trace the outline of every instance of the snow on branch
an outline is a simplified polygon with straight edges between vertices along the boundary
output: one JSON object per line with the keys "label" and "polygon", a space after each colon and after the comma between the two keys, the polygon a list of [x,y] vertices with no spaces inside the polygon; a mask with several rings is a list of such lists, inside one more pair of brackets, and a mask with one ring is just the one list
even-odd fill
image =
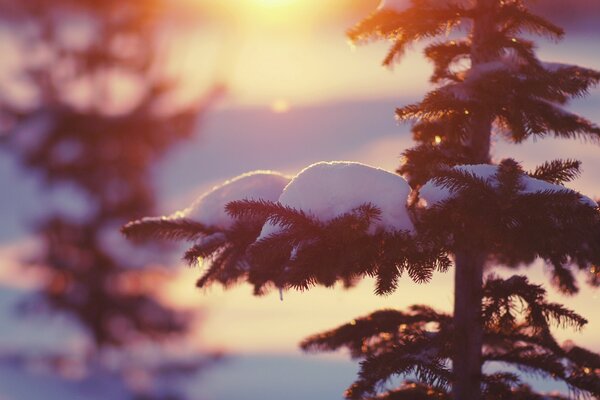
{"label": "snow on branch", "polygon": [[411,188],[401,175],[354,162],[320,162],[304,169],[288,183],[288,178],[269,172],[259,172],[243,175],[215,188],[198,199],[192,207],[167,217],[142,219],[126,225],[122,231],[131,238],[162,238],[193,241],[184,258],[190,265],[202,262],[207,268],[197,285],[202,286],[217,282],[225,286],[244,280],[252,284],[258,295],[270,287],[305,289],[315,285],[331,286],[338,281],[349,287],[364,276],[376,277],[376,294],[387,294],[396,289],[398,280],[404,272],[415,282],[427,282],[435,271],[447,271],[450,262],[442,247],[433,239],[417,239],[409,205]]}
{"label": "snow on branch", "polygon": [[578,173],[578,163],[567,160],[544,164],[531,174],[544,180],[527,175],[517,163],[509,159],[497,165],[461,165],[450,167],[439,166],[436,176],[419,189],[419,203],[407,182],[399,175],[363,164],[350,162],[321,162],[307,167],[292,179],[270,172],[249,173],[229,181],[205,194],[189,208],[168,217],[143,219],[126,225],[122,230],[133,239],[164,238],[194,242],[183,258],[190,264],[202,263],[208,268],[197,284],[202,286],[217,282],[227,286],[244,279],[252,285],[258,295],[270,287],[307,289],[315,285],[331,286],[338,281],[349,287],[365,276],[376,277],[376,294],[388,294],[397,289],[399,278],[405,273],[415,282],[428,282],[435,271],[446,271],[451,265],[448,254],[475,243],[486,248],[491,258],[508,265],[529,264],[540,257],[550,266],[557,286],[566,293],[575,293],[577,288],[570,266],[590,271],[600,264],[600,219],[597,202],[556,183],[570,179]]}
{"label": "snow on branch", "polygon": [[251,263],[249,278],[259,293],[269,282],[280,288],[306,289],[317,284],[330,286],[339,281],[350,287],[359,277],[376,276],[376,294],[387,294],[396,289],[398,277],[405,271],[415,282],[429,281],[434,270],[446,270],[450,264],[447,258],[432,241],[422,242],[414,238],[415,228],[412,222],[408,205],[411,189],[407,182],[400,176],[387,171],[353,162],[321,162],[303,169],[285,189],[277,202],[233,202],[228,205],[228,210],[233,216],[256,215],[267,219],[258,240],[249,248]]}
{"label": "snow on branch", "polygon": [[600,261],[600,216],[598,203],[575,191],[552,182],[561,182],[577,173],[578,164],[568,160],[545,164],[534,171],[533,175],[547,180],[536,179],[526,174],[515,160],[507,159],[496,165],[481,164],[456,166],[447,168],[425,184],[419,191],[420,201],[424,206],[418,224],[419,234],[446,240],[445,244],[451,253],[472,246],[478,246],[486,251],[490,260],[509,266],[527,265],[540,258],[550,267],[554,283],[563,293],[572,294],[578,290],[571,266],[587,272],[593,284]]}
{"label": "snow on branch", "polygon": [[211,226],[223,229],[227,229],[233,226],[235,219],[228,215],[225,209],[226,204],[233,201],[246,199],[251,200],[257,200],[276,201],[290,180],[287,176],[271,171],[255,171],[246,173],[227,181],[211,190],[199,198],[193,205],[182,212],[176,213],[173,217],[178,218],[182,217],[191,220],[200,222],[207,226]]}
{"label": "snow on branch", "polygon": [[[419,191],[420,198],[425,201],[427,206],[431,206],[442,202],[455,196],[465,187],[460,184],[468,185],[468,182],[452,179],[445,179],[438,177],[428,181]],[[462,174],[466,177],[471,177],[491,188],[498,189],[500,184],[498,179],[499,165],[483,164],[476,165],[461,165],[452,167],[449,172]],[[522,186],[518,193],[522,195],[538,193],[576,193],[576,192],[561,185],[549,182],[545,180],[537,179],[526,174],[522,173],[520,177],[520,182]],[[557,169],[558,165],[547,164],[541,167],[532,174],[535,176],[544,177],[543,171],[550,171],[550,168]],[[581,203],[594,208],[598,207],[597,203],[589,197],[583,195],[579,195]],[[561,176],[566,179],[575,176],[577,172],[573,169],[578,167],[578,164],[566,170]]]}
{"label": "snow on branch", "polygon": [[254,171],[239,176],[225,182],[202,195],[190,207],[167,216],[143,218],[129,223],[122,228],[123,233],[130,238],[147,239],[153,238],[179,240],[194,240],[232,227],[235,220],[227,214],[225,208],[226,204],[232,201],[245,199],[268,200],[277,200],[290,178],[275,172],[267,171]]}
{"label": "snow on branch", "polygon": [[[280,204],[308,214],[320,221],[327,222],[364,204],[370,204],[380,210],[379,218],[373,220],[369,228],[369,234],[380,230],[389,231],[413,231],[414,227],[407,210],[407,203],[411,190],[405,179],[398,175],[384,170],[353,162],[319,162],[304,169],[295,177],[285,189],[279,199]],[[278,232],[277,224],[267,223],[261,233],[261,239]]]}
{"label": "snow on branch", "polygon": [[247,267],[246,248],[256,240],[267,217],[247,216],[235,219],[226,212],[226,204],[237,200],[276,201],[291,178],[278,173],[269,171],[255,171],[238,176],[225,182],[202,195],[188,208],[168,216],[146,218],[128,223],[122,229],[123,233],[131,239],[164,239],[192,241],[194,245],[185,252],[184,259],[190,265],[198,264],[202,261],[207,261],[208,267],[198,282],[198,287],[213,282],[218,282],[225,286],[230,285],[247,275]]}

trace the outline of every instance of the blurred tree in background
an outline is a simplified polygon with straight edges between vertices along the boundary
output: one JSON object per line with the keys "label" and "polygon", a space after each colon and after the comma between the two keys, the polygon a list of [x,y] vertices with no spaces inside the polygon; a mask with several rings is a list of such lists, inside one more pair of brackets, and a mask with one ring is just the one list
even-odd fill
{"label": "blurred tree in background", "polygon": [[[194,316],[169,308],[156,299],[156,291],[169,275],[161,268],[149,266],[148,250],[132,249],[115,233],[125,220],[155,212],[155,200],[151,169],[170,147],[196,133],[199,118],[223,91],[219,85],[191,105],[174,109],[168,106],[178,84],[165,73],[164,47],[167,40],[161,27],[175,11],[168,1],[148,0],[143,2],[79,0],[31,0],[20,2],[1,0],[0,5],[0,25],[8,32],[19,56],[18,73],[2,84],[4,89],[0,94],[0,124],[3,145],[16,155],[27,169],[36,173],[49,189],[64,189],[59,208],[53,209],[40,198],[40,207],[49,211],[37,222],[36,231],[42,244],[40,252],[29,257],[29,261],[43,271],[44,281],[37,299],[38,306],[72,316],[91,335],[93,345],[85,356],[88,363],[96,363],[107,354],[117,357],[123,376],[131,381],[132,395],[147,398],[176,398],[177,388],[160,388],[159,378],[172,374],[197,371],[205,361],[200,356],[181,359],[169,357],[166,345],[187,335]],[[156,364],[135,362],[135,351],[156,353]],[[155,251],[152,265],[157,265]]]}

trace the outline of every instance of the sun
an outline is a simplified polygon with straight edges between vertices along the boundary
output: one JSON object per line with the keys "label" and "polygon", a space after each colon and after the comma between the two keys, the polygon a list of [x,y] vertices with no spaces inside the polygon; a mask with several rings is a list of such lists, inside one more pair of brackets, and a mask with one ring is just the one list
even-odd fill
{"label": "sun", "polygon": [[340,0],[173,0],[196,5],[204,13],[216,21],[228,23],[232,23],[245,29],[258,30],[276,28],[281,31],[310,32],[321,18],[328,18],[334,10],[340,10],[345,3]]}
{"label": "sun", "polygon": [[304,32],[316,19],[326,8],[320,2],[331,0],[237,0],[237,12],[241,17],[242,23],[249,24],[251,29],[260,31],[261,30],[266,31],[274,29],[280,32],[284,31],[291,32]]}
{"label": "sun", "polygon": [[290,110],[291,107],[289,102],[283,99],[278,99],[272,102],[270,107],[272,112],[279,114],[286,113]]}
{"label": "sun", "polygon": [[294,3],[298,2],[298,0],[249,0],[251,1],[258,5],[264,6],[267,7],[280,7],[292,5]]}

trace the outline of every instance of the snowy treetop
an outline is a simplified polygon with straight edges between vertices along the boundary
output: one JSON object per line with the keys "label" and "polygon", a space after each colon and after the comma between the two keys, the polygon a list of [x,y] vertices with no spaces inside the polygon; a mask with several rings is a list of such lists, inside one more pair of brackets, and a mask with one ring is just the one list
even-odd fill
{"label": "snowy treetop", "polygon": [[[381,169],[354,162],[334,161],[336,162],[319,162],[304,169],[290,182],[279,198],[279,203],[304,212],[321,221],[325,222],[349,212],[366,203],[370,203],[381,211],[380,219],[369,228],[372,233],[378,230],[397,231],[405,230],[411,232],[414,228],[406,207],[411,190],[406,180],[397,174]],[[280,230],[277,226],[267,222],[261,233],[261,239]]]}
{"label": "snowy treetop", "polygon": [[[419,193],[420,199],[424,201],[428,207],[453,197],[457,194],[434,180],[430,180],[420,189]],[[522,186],[521,194],[528,194],[546,192],[574,192],[572,190],[560,185],[533,178],[523,173],[520,179]],[[469,173],[479,178],[483,179],[489,184],[498,188],[498,181],[496,175],[499,169],[498,165],[482,164],[477,165],[463,165],[452,167],[456,170]],[[582,203],[593,207],[599,206],[596,202],[590,198],[585,196],[581,196]]]}

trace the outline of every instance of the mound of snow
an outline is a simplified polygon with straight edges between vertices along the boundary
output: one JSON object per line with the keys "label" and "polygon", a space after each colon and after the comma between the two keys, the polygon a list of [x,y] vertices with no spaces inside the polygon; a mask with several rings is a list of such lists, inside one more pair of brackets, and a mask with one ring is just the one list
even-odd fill
{"label": "mound of snow", "polygon": [[[448,189],[430,180],[419,190],[420,199],[424,200],[427,206],[433,205],[440,202],[453,197],[456,193],[452,192]],[[524,174],[521,178],[521,182],[524,187],[520,193],[525,194],[539,193],[547,191],[556,192],[574,192],[572,190],[560,185],[554,184],[541,180],[530,177]],[[470,173],[484,180],[489,184],[495,187],[499,186],[496,177],[498,166],[486,164],[479,164],[477,165],[464,165],[452,167],[454,169]],[[582,195],[581,199],[582,203],[593,207],[597,207],[597,203],[588,197]]]}
{"label": "mound of snow", "polygon": [[277,201],[286,185],[289,183],[291,178],[276,172],[270,171],[253,171],[236,177],[217,186],[201,196],[188,208],[171,215],[167,218],[174,219],[185,218],[199,222],[205,225],[225,229],[230,228],[234,221],[225,211],[226,204],[233,201],[248,199],[249,200],[256,200]]}
{"label": "mound of snow", "polygon": [[386,10],[398,12],[402,12],[406,10],[409,6],[410,4],[410,0],[381,0],[378,7],[378,10]]}
{"label": "mound of snow", "polygon": [[[319,162],[304,169],[287,185],[278,201],[282,204],[303,211],[321,221],[326,222],[336,217],[349,212],[366,203],[370,203],[381,210],[380,220],[374,222],[370,228],[370,234],[379,230],[394,231],[406,230],[413,231],[413,225],[406,208],[408,199],[411,189],[407,182],[399,175],[377,168],[354,162]],[[267,222],[263,228],[260,239],[280,231],[279,227]]]}

